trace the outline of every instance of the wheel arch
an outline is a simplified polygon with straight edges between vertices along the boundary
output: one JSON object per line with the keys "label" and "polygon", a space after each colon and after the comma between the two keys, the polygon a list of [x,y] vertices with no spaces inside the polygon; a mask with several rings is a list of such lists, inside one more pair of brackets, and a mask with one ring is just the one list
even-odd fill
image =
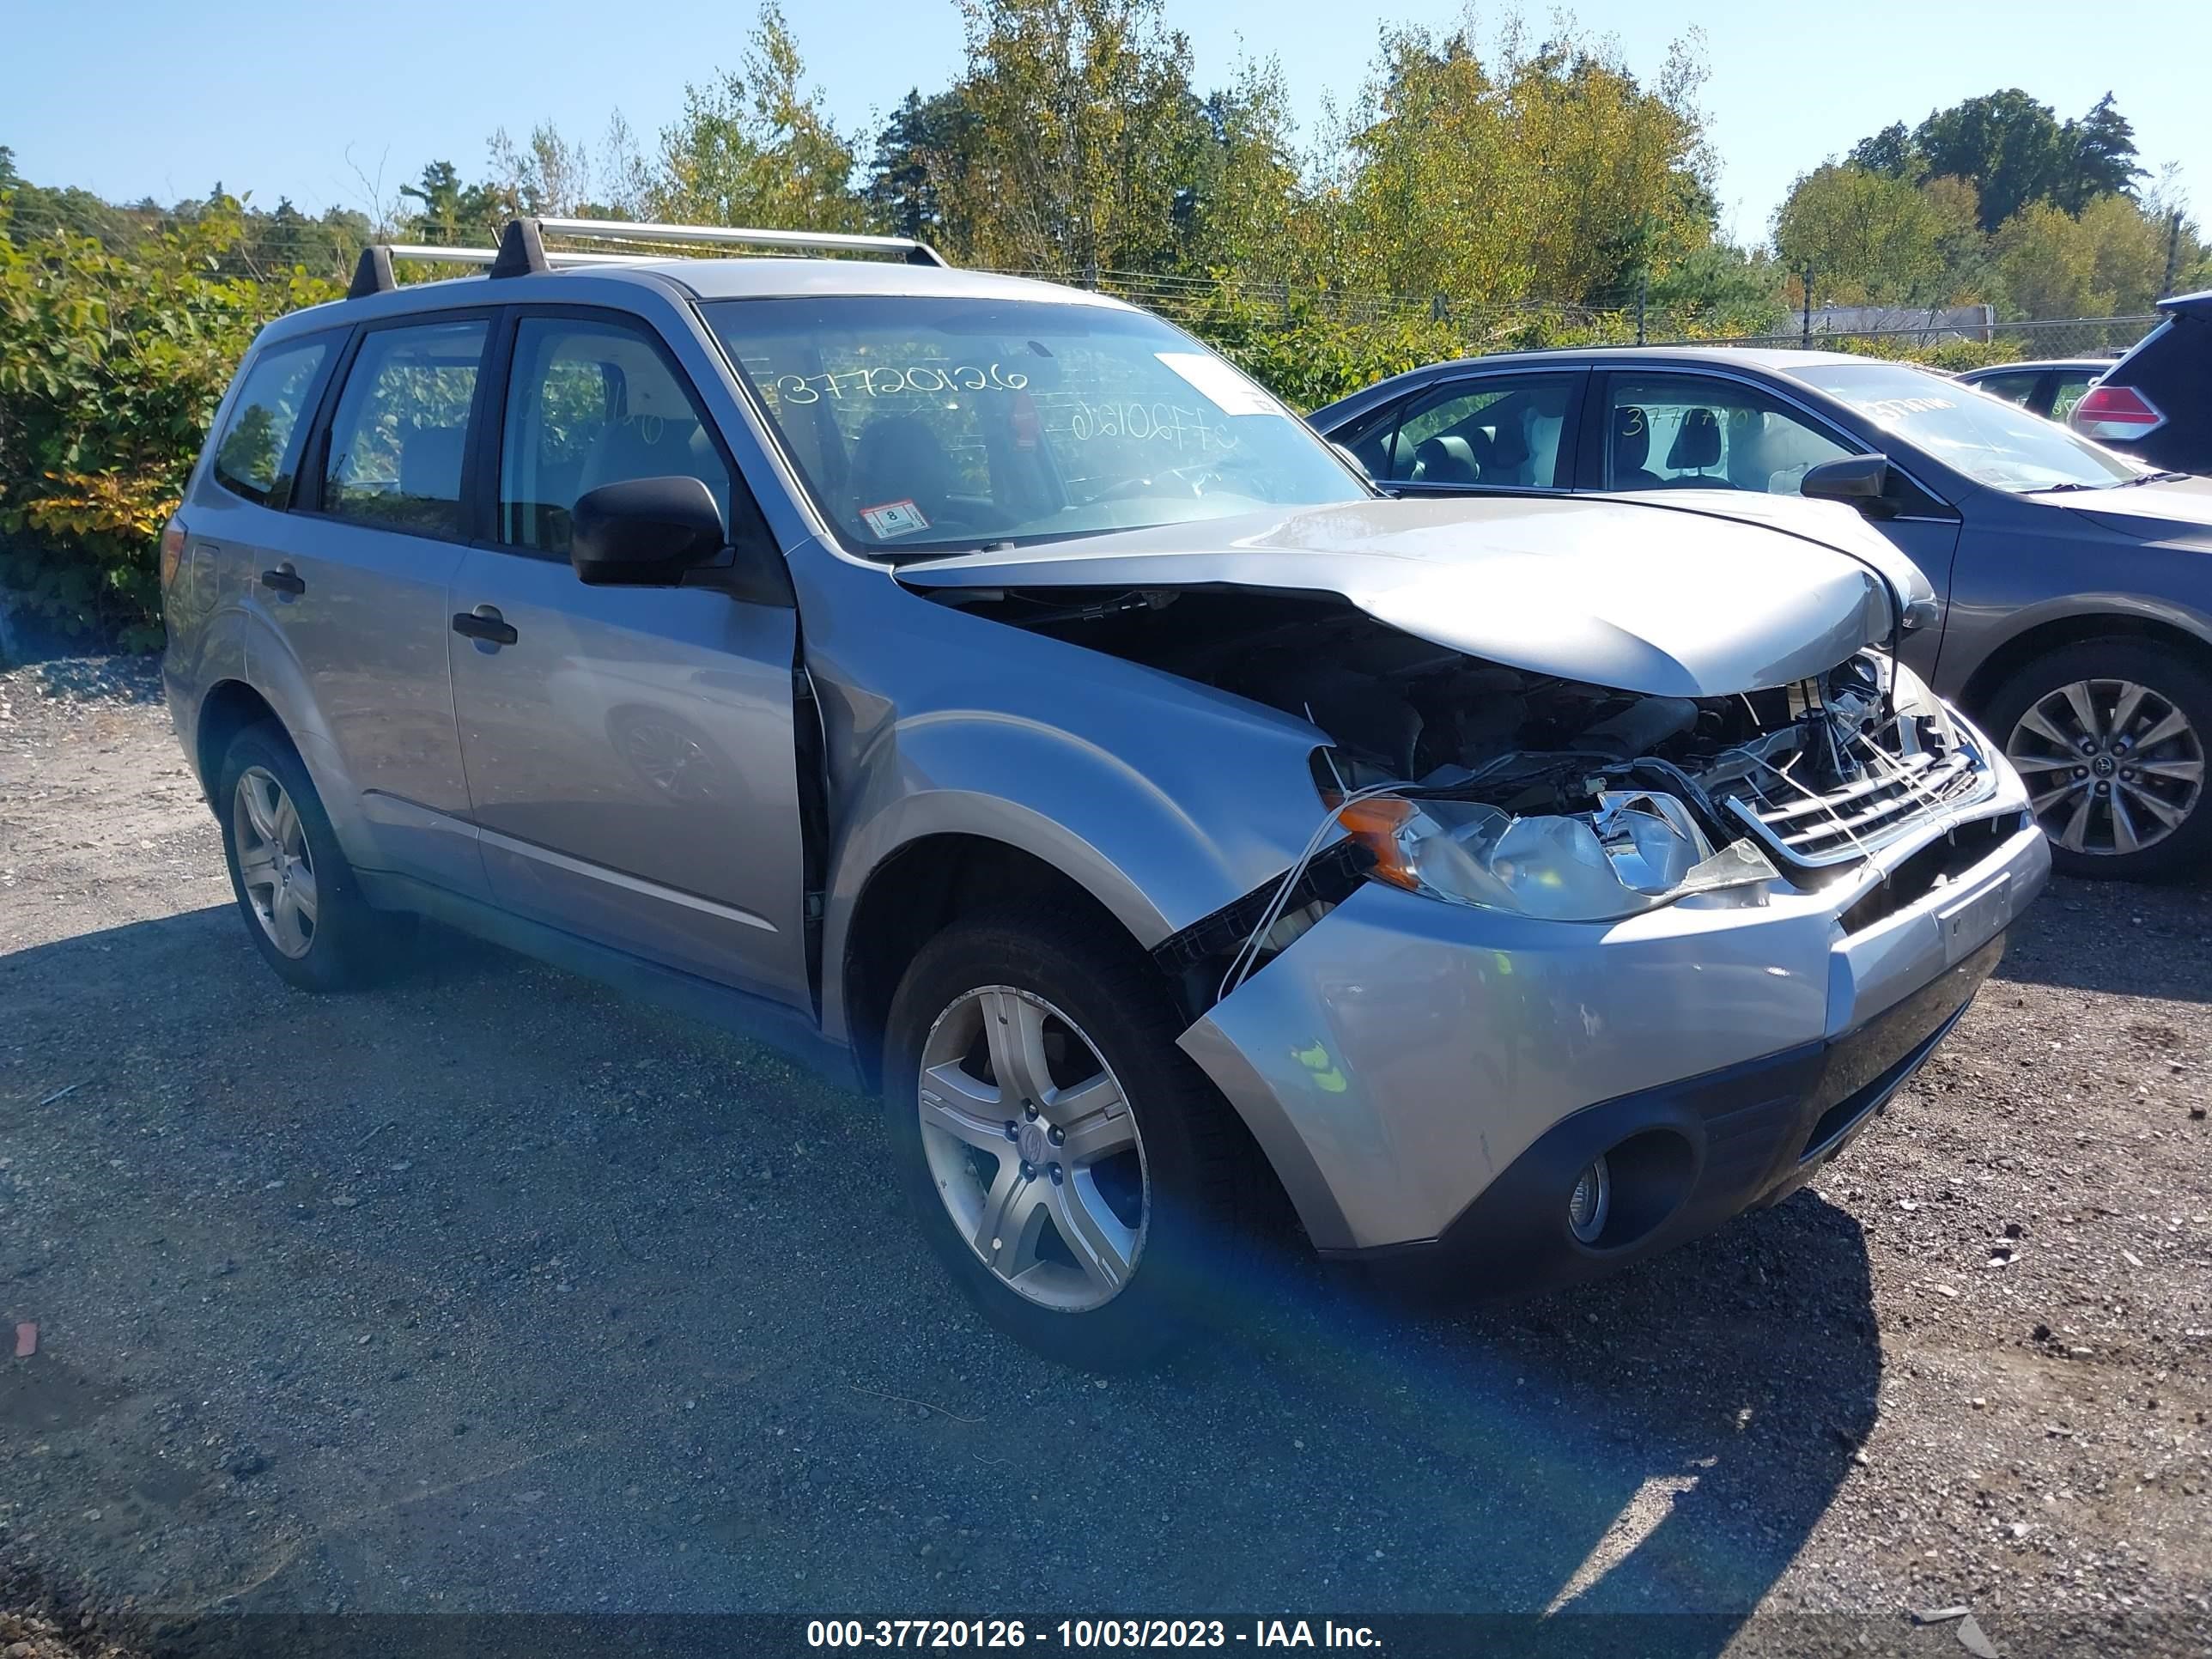
{"label": "wheel arch", "polygon": [[2068,612],[2029,622],[1984,656],[1966,678],[1957,701],[1978,719],[1987,710],[1990,699],[2018,673],[2039,658],[2071,646],[2099,639],[2129,639],[2163,644],[2179,652],[2203,672],[2212,672],[2212,626],[2137,602],[2130,606]]}
{"label": "wheel arch", "polygon": [[266,722],[291,737],[269,700],[244,680],[226,678],[210,688],[200,702],[194,741],[194,752],[204,792],[212,809],[217,807],[215,800],[222,759],[238,733],[250,726]]}
{"label": "wheel arch", "polygon": [[924,835],[899,845],[873,867],[854,902],[833,967],[848,1042],[868,1090],[882,1086],[882,1047],[891,1001],[907,965],[921,945],[957,917],[985,908],[1024,902],[1051,905],[1078,915],[1140,950],[1141,943],[1109,905],[1077,879],[1034,852],[979,833],[949,831]]}

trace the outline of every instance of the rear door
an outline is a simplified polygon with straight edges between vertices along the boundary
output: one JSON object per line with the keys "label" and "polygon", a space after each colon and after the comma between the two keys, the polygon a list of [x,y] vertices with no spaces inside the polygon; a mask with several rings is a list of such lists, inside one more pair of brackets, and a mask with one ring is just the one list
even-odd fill
{"label": "rear door", "polygon": [[1574,441],[1586,371],[1564,368],[1469,374],[1435,383],[1402,402],[1393,420],[1364,428],[1352,447],[1378,483],[1400,495],[1441,497],[1468,494],[1546,493],[1567,490],[1574,474]]}
{"label": "rear door", "polygon": [[399,317],[355,332],[302,467],[293,509],[273,524],[258,553],[250,601],[268,622],[249,649],[249,675],[285,715],[355,860],[367,869],[396,871],[473,896],[483,890],[454,723],[447,653],[446,589],[463,553],[465,458],[477,416],[489,312]]}
{"label": "rear door", "polygon": [[605,309],[524,307],[512,314],[501,354],[499,424],[483,447],[494,520],[454,573],[449,606],[454,700],[473,813],[494,896],[501,907],[594,941],[801,1007],[810,1007],[793,723],[797,613],[705,586],[586,586],[568,562],[570,512],[580,494],[621,480],[682,474],[706,481],[735,532],[767,537],[757,507],[704,410],[685,364],[642,320]]}

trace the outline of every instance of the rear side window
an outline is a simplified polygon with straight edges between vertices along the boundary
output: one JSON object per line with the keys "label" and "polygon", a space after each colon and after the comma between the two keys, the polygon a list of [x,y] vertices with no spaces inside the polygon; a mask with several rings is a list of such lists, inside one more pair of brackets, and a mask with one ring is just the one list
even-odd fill
{"label": "rear side window", "polygon": [[1388,471],[1375,474],[1395,482],[1426,484],[1545,489],[1559,488],[1559,459],[1573,377],[1557,374],[1520,377],[1498,376],[1444,385],[1407,405],[1387,460]]}
{"label": "rear side window", "polygon": [[362,339],[332,418],[321,506],[334,517],[419,534],[453,538],[463,534],[462,483],[473,399],[489,325],[478,319],[374,330]]}
{"label": "rear side window", "polygon": [[[730,525],[733,489],[731,476],[690,390],[658,345],[638,330],[618,324],[557,317],[526,317],[518,324],[503,438],[500,499],[501,538],[508,544],[566,556],[570,548],[570,512],[577,497],[602,485],[653,477],[690,476],[705,483]],[[741,504],[746,518],[753,514],[749,497]]]}
{"label": "rear side window", "polygon": [[331,352],[328,337],[277,347],[263,353],[252,362],[215,449],[214,476],[228,490],[254,502],[282,509],[289,501],[300,445],[305,435],[301,418]]}

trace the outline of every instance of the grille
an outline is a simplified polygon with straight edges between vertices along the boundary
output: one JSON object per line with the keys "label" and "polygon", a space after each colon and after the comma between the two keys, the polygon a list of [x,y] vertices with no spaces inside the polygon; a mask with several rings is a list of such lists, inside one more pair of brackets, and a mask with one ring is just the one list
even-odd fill
{"label": "grille", "polygon": [[1816,867],[1844,862],[1873,850],[1944,810],[1972,801],[1994,781],[1970,750],[1961,748],[1943,755],[1876,750],[1869,770],[1857,780],[1825,793],[1814,794],[1778,781],[1751,795],[1731,798],[1727,804],[1755,832],[1769,850],[1793,865]]}

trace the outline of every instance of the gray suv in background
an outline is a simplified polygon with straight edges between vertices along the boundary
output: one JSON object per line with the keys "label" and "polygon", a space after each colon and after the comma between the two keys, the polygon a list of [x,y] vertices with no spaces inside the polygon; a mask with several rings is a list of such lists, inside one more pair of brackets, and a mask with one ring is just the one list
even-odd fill
{"label": "gray suv in background", "polygon": [[[1793,1191],[1867,1124],[1958,1019],[2049,866],[2019,775],[1895,653],[1933,598],[1918,573],[1851,513],[1829,505],[1382,500],[1298,418],[1209,350],[1149,315],[1097,295],[949,270],[913,243],[544,221],[507,231],[483,276],[397,286],[387,249],[366,256],[351,297],[271,324],[246,356],[163,545],[167,690],[178,734],[221,823],[239,905],[260,953],[292,985],[331,991],[373,975],[423,914],[726,1021],[883,1096],[897,1181],[949,1272],[1000,1326],[1077,1364],[1127,1363],[1230,1312],[1240,1261],[1281,1195],[1316,1249],[1508,1289],[1571,1280],[1662,1248]],[[716,240],[905,258],[680,259],[605,250]]]}

